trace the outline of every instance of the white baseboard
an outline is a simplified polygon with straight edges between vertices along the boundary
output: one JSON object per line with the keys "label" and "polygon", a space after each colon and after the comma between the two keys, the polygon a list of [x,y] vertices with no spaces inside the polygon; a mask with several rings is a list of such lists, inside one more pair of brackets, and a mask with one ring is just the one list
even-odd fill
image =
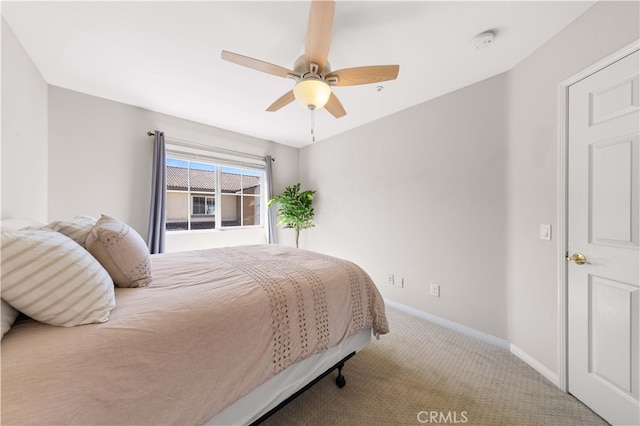
{"label": "white baseboard", "polygon": [[391,300],[385,298],[384,300],[386,305],[442,326],[446,328],[451,329],[460,333],[480,340],[498,347],[508,350],[510,349],[510,343],[505,340],[474,329],[417,309]]}
{"label": "white baseboard", "polygon": [[509,351],[526,363],[544,377],[560,388],[560,381],[558,375],[545,366],[523,350],[516,346],[505,340],[457,323],[400,303],[385,298],[384,300],[386,305],[423,319],[453,330]]}
{"label": "white baseboard", "polygon": [[556,386],[560,389],[560,383],[559,376],[534,358],[526,352],[515,345],[511,343],[510,348],[510,352],[519,358],[526,363],[543,376],[550,381]]}

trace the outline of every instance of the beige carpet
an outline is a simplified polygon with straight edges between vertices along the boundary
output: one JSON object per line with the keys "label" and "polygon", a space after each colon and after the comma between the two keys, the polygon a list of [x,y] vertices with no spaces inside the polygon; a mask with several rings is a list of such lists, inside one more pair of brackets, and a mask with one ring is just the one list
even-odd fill
{"label": "beige carpet", "polygon": [[347,362],[343,371],[347,384],[340,390],[333,384],[337,373],[332,373],[262,424],[264,425],[425,425],[442,424],[490,425],[606,425],[607,423],[572,396],[565,394],[530,367],[507,351],[394,309],[387,308],[391,331]]}

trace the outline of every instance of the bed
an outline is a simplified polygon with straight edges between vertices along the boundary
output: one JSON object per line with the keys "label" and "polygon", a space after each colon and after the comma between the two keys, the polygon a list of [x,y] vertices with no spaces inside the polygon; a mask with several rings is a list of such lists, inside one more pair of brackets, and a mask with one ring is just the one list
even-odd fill
{"label": "bed", "polygon": [[[386,333],[388,329],[382,298],[367,273],[352,263],[338,258],[279,245],[258,245],[153,255],[148,257],[148,270],[152,279],[143,287],[116,287],[114,291],[115,304],[107,321],[67,327],[50,325],[28,318],[16,321],[2,339],[2,424],[252,424],[311,382],[367,346],[372,336]],[[3,273],[3,300],[6,293]],[[5,265],[3,232],[3,270]]]}

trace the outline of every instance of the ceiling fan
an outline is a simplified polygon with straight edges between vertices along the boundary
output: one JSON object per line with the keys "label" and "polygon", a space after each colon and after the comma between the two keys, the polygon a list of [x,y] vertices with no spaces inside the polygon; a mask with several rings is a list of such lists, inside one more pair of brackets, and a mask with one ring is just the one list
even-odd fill
{"label": "ceiling fan", "polygon": [[388,65],[366,66],[342,69],[337,71],[331,71],[328,61],[335,9],[335,2],[326,0],[312,0],[308,21],[304,54],[297,59],[292,70],[256,59],[223,50],[221,55],[224,60],[267,73],[282,77],[295,79],[296,83],[294,88],[283,95],[267,108],[267,111],[276,111],[296,100],[304,107],[312,110],[324,108],[336,118],[346,115],[346,111],[336,96],[332,91],[330,86],[348,86],[374,83],[396,79],[399,71],[399,65]]}

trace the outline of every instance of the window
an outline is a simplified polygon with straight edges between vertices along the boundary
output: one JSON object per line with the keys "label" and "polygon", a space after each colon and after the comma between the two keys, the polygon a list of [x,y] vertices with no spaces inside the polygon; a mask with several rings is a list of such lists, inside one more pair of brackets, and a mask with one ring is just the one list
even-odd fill
{"label": "window", "polygon": [[215,215],[215,197],[197,196],[193,195],[192,198],[192,209],[193,215]]}
{"label": "window", "polygon": [[221,171],[221,182],[222,226],[243,226],[260,225],[261,209],[260,211],[261,173],[253,171],[235,168],[223,167]]}
{"label": "window", "polygon": [[263,193],[264,171],[245,167],[236,167],[199,161],[192,161],[169,156],[167,160],[167,184],[166,227],[167,231],[254,227],[261,226],[266,213],[262,208],[267,204],[262,202]]}

